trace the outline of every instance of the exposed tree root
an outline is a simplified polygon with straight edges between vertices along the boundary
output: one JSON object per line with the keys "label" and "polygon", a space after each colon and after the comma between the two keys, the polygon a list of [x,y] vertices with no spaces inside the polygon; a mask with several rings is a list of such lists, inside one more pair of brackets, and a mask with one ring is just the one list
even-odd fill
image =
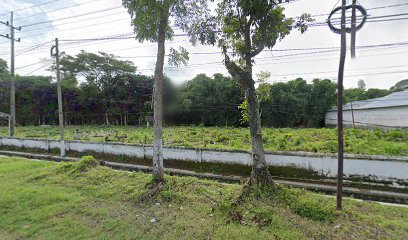
{"label": "exposed tree root", "polygon": [[147,191],[147,192],[141,195],[139,199],[140,199],[140,202],[146,202],[150,200],[156,196],[163,190],[165,182],[164,179],[158,180],[155,179],[150,183],[146,185]]}
{"label": "exposed tree root", "polygon": [[274,186],[274,182],[272,177],[267,167],[259,168],[257,168],[253,167],[250,178],[249,178],[248,182],[244,185],[240,194],[233,204],[233,206],[237,206],[241,204],[245,199],[246,198],[250,196],[251,194],[256,193],[260,190],[265,189],[269,189]]}
{"label": "exposed tree root", "polygon": [[257,167],[253,167],[248,185],[252,186],[253,187],[270,187],[274,185],[274,182],[272,176],[269,171],[266,165],[262,167],[258,168]]}

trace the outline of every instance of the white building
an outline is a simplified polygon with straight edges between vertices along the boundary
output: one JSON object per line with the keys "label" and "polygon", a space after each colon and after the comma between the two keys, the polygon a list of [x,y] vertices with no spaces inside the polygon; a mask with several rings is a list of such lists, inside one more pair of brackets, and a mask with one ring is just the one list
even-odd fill
{"label": "white building", "polygon": [[[345,127],[353,127],[353,121],[356,127],[369,128],[374,128],[378,127],[383,128],[408,128],[408,90],[396,92],[381,98],[372,99],[360,101],[354,101],[343,106],[343,122]],[[325,122],[328,127],[337,127],[337,108],[328,111],[326,114]]]}

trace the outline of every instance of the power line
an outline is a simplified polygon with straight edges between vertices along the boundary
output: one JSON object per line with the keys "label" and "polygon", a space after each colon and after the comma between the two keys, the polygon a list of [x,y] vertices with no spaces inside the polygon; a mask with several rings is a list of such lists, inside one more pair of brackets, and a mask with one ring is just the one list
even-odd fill
{"label": "power line", "polygon": [[31,64],[26,65],[16,68],[16,70],[22,69],[33,66],[43,63],[45,62],[43,61],[38,61],[40,62],[36,62]]}
{"label": "power line", "polygon": [[91,15],[93,14],[105,12],[121,8],[124,8],[121,6],[116,6],[118,7],[113,7],[96,11],[90,12],[85,13],[77,15],[66,17],[61,18],[52,20],[43,21],[30,24],[22,25],[22,27],[29,27],[43,24],[48,23],[64,20],[81,17],[84,16]]}
{"label": "power line", "polygon": [[41,15],[43,15],[49,13],[58,11],[71,8],[80,6],[94,2],[100,1],[98,0],[91,0],[86,2],[80,3],[73,5],[67,6],[60,8],[47,11],[45,11],[35,14],[27,16],[16,18],[16,20],[22,19],[26,19]]}
{"label": "power line", "polygon": [[[58,27],[64,25],[82,22],[89,20],[92,20],[102,18],[106,18],[106,15],[101,15],[103,16],[96,16],[88,18],[81,19],[79,20],[66,22],[64,23],[59,23],[52,26],[54,26]],[[24,30],[24,32],[29,32],[39,30],[48,29],[48,27],[39,27],[37,28],[31,28],[27,30]],[[103,22],[99,24],[103,24],[107,22]],[[113,15],[115,14],[110,14]]]}
{"label": "power line", "polygon": [[[63,0],[51,0],[53,1],[44,2],[33,6],[17,9],[12,11],[15,12],[22,11],[24,10],[31,9],[42,6],[57,2],[61,1]],[[10,14],[8,13],[10,12],[3,12],[5,13],[0,13],[0,15]]]}
{"label": "power line", "polygon": [[[383,6],[368,8],[365,9],[368,10],[375,10],[379,9],[392,8],[397,7],[404,6],[408,5],[408,3],[404,3],[402,4],[396,4]],[[319,17],[323,16],[327,17],[329,15],[326,13],[321,13],[319,14],[314,14],[310,16],[313,17]],[[290,17],[293,18],[295,17]]]}
{"label": "power line", "polygon": [[402,4],[396,4],[383,6],[377,7],[367,8],[367,10],[374,10],[388,8],[398,7],[403,6],[407,6],[408,4],[408,3],[404,3]]}
{"label": "power line", "polygon": [[[123,18],[119,19],[113,20],[103,22],[95,23],[87,25],[81,25],[80,31],[91,27],[102,25],[110,24],[118,22],[126,21],[130,20],[127,18],[125,19]],[[78,30],[78,27],[75,27],[71,28],[53,31],[51,32],[47,32],[47,34],[53,34],[55,35],[57,33],[67,32],[75,30],[77,30],[76,34],[77,33],[79,33],[83,31],[78,32],[79,28]],[[37,33],[39,34],[24,35],[21,37],[26,38],[31,37],[42,36],[45,34],[43,33]],[[30,29],[30,31],[24,31],[24,33],[29,32],[31,32],[31,30],[38,30],[47,29],[45,28],[38,28],[36,29]],[[70,24],[74,22],[69,22],[65,24]],[[83,22],[81,21],[83,20],[79,21],[77,22]],[[88,30],[85,32],[89,32],[89,30]],[[104,17],[106,16],[102,16],[100,17]]]}
{"label": "power line", "polygon": [[48,63],[44,65],[43,65],[40,67],[26,74],[26,75],[30,75],[46,67],[50,66],[50,64]]}

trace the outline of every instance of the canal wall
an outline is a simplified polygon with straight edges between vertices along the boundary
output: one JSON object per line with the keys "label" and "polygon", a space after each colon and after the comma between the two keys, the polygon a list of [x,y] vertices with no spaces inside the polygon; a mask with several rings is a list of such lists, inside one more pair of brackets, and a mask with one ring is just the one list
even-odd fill
{"label": "canal wall", "polygon": [[[373,180],[393,182],[408,186],[408,157],[368,155],[349,154],[345,154],[344,159],[344,174],[346,178],[358,178],[364,180]],[[274,167],[288,167],[312,171],[322,176],[329,178],[335,178],[337,173],[337,154],[332,154],[301,152],[290,152],[266,151],[266,158],[267,164]],[[222,150],[212,149],[196,149],[186,148],[166,147],[163,149],[164,161],[182,161],[196,163],[211,163],[218,164],[251,166],[252,161],[251,152],[245,151]],[[97,153],[98,155],[117,156],[124,156],[139,159],[152,159],[153,148],[149,145],[143,145],[116,143],[102,143],[75,141],[65,141],[65,149],[67,152],[86,153]],[[58,151],[60,144],[58,140],[32,139],[24,139],[18,138],[0,137],[0,148],[14,147],[12,148],[44,150],[48,152],[53,151]]]}

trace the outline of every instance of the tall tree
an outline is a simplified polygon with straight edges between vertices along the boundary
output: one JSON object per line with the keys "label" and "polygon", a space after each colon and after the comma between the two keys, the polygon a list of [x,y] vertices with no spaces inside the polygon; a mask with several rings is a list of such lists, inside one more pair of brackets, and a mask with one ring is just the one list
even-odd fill
{"label": "tall tree", "polygon": [[174,118],[180,123],[187,124],[202,124],[206,126],[224,126],[228,125],[233,126],[239,124],[239,112],[236,106],[242,102],[243,97],[239,88],[234,80],[230,77],[223,76],[222,74],[216,74],[212,77],[209,77],[204,74],[199,74],[191,80],[187,82],[181,87],[179,96],[180,96],[177,114]]}
{"label": "tall tree", "polygon": [[[134,76],[137,68],[133,64],[133,62],[120,60],[115,55],[102,52],[96,53],[89,53],[85,51],[81,51],[77,56],[63,55],[61,59],[62,81],[65,94],[64,95],[66,114],[72,114],[76,112],[76,109],[66,109],[76,103],[71,102],[72,97],[80,94],[73,91],[77,84],[79,78],[83,78],[86,80],[81,84],[81,88],[84,92],[86,97],[82,99],[86,101],[88,99],[92,102],[99,101],[97,108],[87,103],[82,106],[90,110],[88,113],[104,116],[106,124],[110,124],[109,115],[114,115],[114,121],[118,122],[121,116],[120,111],[125,112],[124,110],[126,103],[124,100],[127,94],[125,86],[125,83],[129,76]],[[71,98],[66,98],[66,96],[71,96]],[[70,117],[65,119],[69,121]],[[82,117],[81,122],[84,122]]]}
{"label": "tall tree", "polygon": [[8,73],[8,65],[6,61],[5,60],[0,58],[0,74],[3,75]]}
{"label": "tall tree", "polygon": [[[163,176],[162,123],[162,116],[163,114],[162,103],[163,81],[164,77],[163,72],[165,53],[165,40],[172,40],[175,34],[173,28],[178,27],[183,31],[188,33],[193,43],[196,37],[197,26],[207,18],[209,11],[206,0],[122,0],[123,5],[128,11],[132,18],[131,24],[134,26],[134,31],[136,34],[136,39],[142,42],[144,41],[157,42],[158,46],[154,82],[154,135],[153,158],[153,170],[154,182],[159,184],[164,182]],[[188,58],[187,51],[181,47],[179,52],[174,49],[170,50],[170,55],[169,63],[177,65],[185,63]]]}
{"label": "tall tree", "polygon": [[361,80],[358,80],[358,88],[361,89],[365,89],[366,87],[365,81],[363,79],[359,79]]}
{"label": "tall tree", "polygon": [[266,164],[263,144],[259,106],[255,89],[255,82],[253,78],[253,67],[254,57],[261,53],[266,48],[271,49],[277,41],[282,39],[289,34],[292,29],[297,27],[303,32],[307,29],[306,22],[312,20],[309,15],[305,14],[298,18],[298,22],[291,18],[286,18],[283,12],[284,10],[279,4],[284,1],[280,0],[223,0],[218,4],[216,21],[214,21],[220,31],[218,35],[218,45],[222,48],[225,59],[225,65],[228,71],[231,75],[238,83],[245,96],[248,103],[249,123],[252,147],[253,161],[253,166],[249,185],[272,185],[273,181]]}

